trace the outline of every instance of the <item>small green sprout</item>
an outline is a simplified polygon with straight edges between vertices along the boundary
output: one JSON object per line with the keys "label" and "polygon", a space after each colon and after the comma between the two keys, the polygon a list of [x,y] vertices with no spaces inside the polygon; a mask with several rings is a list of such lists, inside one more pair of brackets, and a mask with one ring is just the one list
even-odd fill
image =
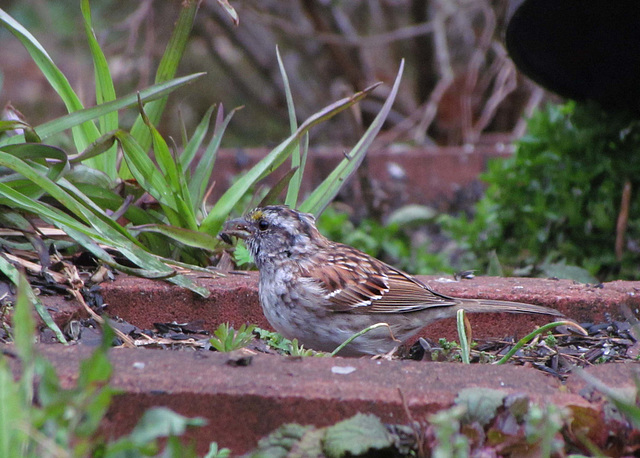
{"label": "small green sprout", "polygon": [[222,323],[216,330],[213,337],[209,341],[215,349],[221,352],[230,352],[244,347],[252,340],[255,327],[254,325],[248,326],[244,323],[237,331],[228,324],[230,323]]}

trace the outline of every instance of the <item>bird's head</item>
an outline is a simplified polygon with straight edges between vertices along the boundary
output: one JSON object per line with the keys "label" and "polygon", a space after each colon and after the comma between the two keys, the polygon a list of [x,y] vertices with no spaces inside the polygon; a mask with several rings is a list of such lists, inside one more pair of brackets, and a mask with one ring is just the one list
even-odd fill
{"label": "bird's head", "polygon": [[267,206],[254,209],[242,218],[230,220],[225,225],[219,237],[229,244],[232,236],[246,240],[247,246],[259,269],[267,262],[280,258],[294,258],[308,256],[318,249],[326,245],[327,241],[317,230],[313,215],[297,211],[284,206]]}

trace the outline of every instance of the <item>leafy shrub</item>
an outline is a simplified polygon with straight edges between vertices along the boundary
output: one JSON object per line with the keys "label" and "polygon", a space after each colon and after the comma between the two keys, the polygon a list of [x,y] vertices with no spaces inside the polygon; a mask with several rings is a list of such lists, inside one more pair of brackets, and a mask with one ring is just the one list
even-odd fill
{"label": "leafy shrub", "polygon": [[625,247],[621,260],[617,259],[615,251],[617,221],[621,206],[621,195],[626,182],[635,194],[640,188],[640,121],[630,113],[608,113],[593,105],[570,102],[565,105],[551,105],[533,115],[528,123],[528,134],[517,142],[516,152],[511,158],[491,161],[488,172],[482,177],[489,185],[484,198],[476,204],[474,217],[442,217],[440,221],[466,252],[469,267],[475,263],[487,268],[493,252],[514,274],[576,277],[580,272],[575,266],[581,267],[600,280],[615,278],[640,279],[640,198],[631,198]]}

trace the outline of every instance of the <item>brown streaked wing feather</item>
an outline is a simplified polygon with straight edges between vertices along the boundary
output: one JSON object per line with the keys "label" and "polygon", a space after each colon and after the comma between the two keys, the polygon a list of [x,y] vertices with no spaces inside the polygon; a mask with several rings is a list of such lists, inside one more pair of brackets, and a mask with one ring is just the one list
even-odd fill
{"label": "brown streaked wing feather", "polygon": [[331,310],[338,312],[369,313],[393,313],[412,312],[432,307],[450,306],[456,304],[456,300],[434,292],[419,281],[399,270],[348,246],[336,244],[332,259],[324,263],[313,263],[308,269],[308,275],[319,280],[327,291]]}
{"label": "brown streaked wing feather", "polygon": [[458,302],[452,298],[435,292],[414,278],[388,265],[388,272],[387,270],[389,290],[381,299],[374,301],[367,311],[371,313],[392,313],[413,312],[433,307],[443,307],[455,305]]}

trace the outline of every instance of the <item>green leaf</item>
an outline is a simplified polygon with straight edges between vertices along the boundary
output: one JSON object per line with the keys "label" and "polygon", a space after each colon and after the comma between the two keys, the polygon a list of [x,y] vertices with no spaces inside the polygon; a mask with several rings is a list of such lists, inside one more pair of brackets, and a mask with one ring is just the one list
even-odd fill
{"label": "green leaf", "polygon": [[546,262],[539,266],[544,275],[551,278],[570,279],[582,283],[590,283],[594,284],[598,283],[598,280],[590,274],[587,270],[577,266],[571,265],[567,265],[565,260],[555,263]]}
{"label": "green leaf", "polygon": [[69,163],[67,155],[62,149],[52,146],[40,144],[28,143],[22,143],[20,144],[7,145],[0,148],[1,150],[21,159],[26,159],[33,160],[45,166],[49,169],[47,175],[51,180],[55,181],[69,169]]}
{"label": "green leaf", "polygon": [[393,438],[376,415],[359,413],[352,417],[327,428],[323,442],[323,449],[328,457],[361,456],[368,452],[375,450],[382,450],[391,447],[394,443]]}
{"label": "green leaf", "polygon": [[299,207],[300,211],[311,213],[318,217],[326,207],[334,198],[347,180],[355,171],[362,161],[369,147],[382,127],[394,101],[398,91],[404,67],[404,60],[402,60],[399,70],[390,93],[378,114],[365,133],[350,152],[333,171],[311,194]]}
{"label": "green leaf", "polygon": [[498,408],[502,406],[506,393],[500,390],[484,388],[465,388],[459,392],[455,400],[455,404],[466,407],[462,420],[467,423],[477,422],[483,426],[489,423],[495,416]]}
{"label": "green leaf", "polygon": [[2,407],[0,410],[0,456],[6,457],[17,456],[21,456],[23,451],[27,448],[28,436],[21,426],[27,423],[27,414],[31,408],[30,402],[25,402],[20,393],[18,385],[14,380],[13,374],[4,355],[0,355],[0,404]]}
{"label": "green leaf", "polygon": [[165,179],[171,193],[175,197],[176,211],[175,216],[172,211],[167,215],[172,223],[181,227],[186,227],[196,231],[197,223],[193,206],[183,171],[179,162],[175,160],[167,144],[164,139],[146,116],[144,109],[140,102],[139,107],[145,123],[151,132],[154,152],[156,161],[161,170],[163,179]]}
{"label": "green leaf", "polygon": [[[283,425],[266,437],[259,440],[258,446],[254,452],[248,456],[255,458],[288,457],[288,452],[295,448],[307,433],[311,432],[314,427],[292,423]],[[317,454],[308,456],[319,456]]]}
{"label": "green leaf", "polygon": [[188,141],[179,157],[180,165],[184,170],[188,170],[200,147],[207,133],[213,111],[216,105],[212,105],[207,111],[196,128],[193,135],[189,141]]}
{"label": "green leaf", "polygon": [[31,289],[27,280],[23,275],[20,275],[17,283],[18,291],[13,319],[14,341],[17,352],[24,364],[28,364],[33,363],[35,356],[34,344],[35,334],[35,321],[32,315],[29,293]]}
{"label": "green leaf", "polygon": [[183,434],[188,427],[199,426],[205,426],[206,420],[200,417],[190,418],[180,415],[165,407],[154,407],[145,412],[131,433],[129,439],[136,444],[141,445],[147,444],[159,438],[173,436],[179,436]]}
{"label": "green leaf", "polygon": [[276,203],[277,198],[284,189],[290,182],[299,169],[296,167],[288,171],[269,191],[263,198],[257,206],[261,207],[269,205]]}
{"label": "green leaf", "polygon": [[414,204],[410,204],[399,208],[390,214],[387,220],[387,224],[396,224],[401,227],[407,225],[431,223],[438,214],[438,212],[432,208],[427,206]]}
{"label": "green leaf", "polygon": [[17,120],[7,120],[9,121],[0,120],[0,133],[8,131],[21,130],[23,131],[23,135],[27,142],[36,143],[41,143],[41,138],[37,134],[31,125],[25,122]]}
{"label": "green leaf", "polygon": [[238,266],[242,266],[253,262],[252,256],[251,256],[250,252],[246,246],[242,241],[237,244],[234,251],[233,256],[234,254],[234,260]]}
{"label": "green leaf", "polygon": [[[69,162],[76,164],[104,153],[113,147],[116,141],[115,134],[116,130],[105,133],[93,142],[83,151],[75,155],[69,156]],[[106,174],[105,169],[97,168],[99,169],[92,168]],[[112,182],[114,177],[109,177]]]}
{"label": "green leaf", "polygon": [[204,458],[227,458],[231,456],[231,450],[227,448],[219,448],[216,442],[211,442],[207,454],[205,454]]}
{"label": "green leaf", "polygon": [[[0,182],[0,194],[11,201],[12,205],[40,216],[46,221],[65,231],[68,235],[105,263],[127,273],[148,278],[165,278],[169,281],[178,285],[189,289],[204,297],[210,294],[208,290],[195,284],[191,279],[181,275],[175,275],[175,271],[168,266],[158,257],[145,251],[130,240],[131,235],[127,232],[123,234],[114,229],[120,226],[112,220],[111,224],[116,224],[115,228],[94,216],[90,218],[92,227],[87,227],[64,212],[60,210],[22,195]],[[117,249],[126,257],[145,270],[133,269],[116,263],[110,255],[96,244],[93,239]],[[89,211],[78,204],[78,208],[90,215]]]}
{"label": "green leaf", "polygon": [[115,135],[121,144],[125,159],[133,176],[141,187],[156,199],[162,205],[167,207],[175,212],[179,211],[175,195],[171,190],[171,188],[166,178],[156,167],[145,151],[131,134],[125,131],[119,130]]}

